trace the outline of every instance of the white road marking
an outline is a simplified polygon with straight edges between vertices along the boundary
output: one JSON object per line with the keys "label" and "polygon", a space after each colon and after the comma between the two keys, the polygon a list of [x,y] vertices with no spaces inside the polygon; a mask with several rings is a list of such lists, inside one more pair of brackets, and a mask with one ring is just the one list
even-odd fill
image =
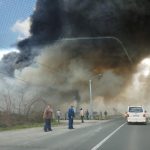
{"label": "white road marking", "polygon": [[126,123],[125,123],[120,126],[110,134],[99,143],[90,150],[96,150],[102,146],[110,137],[116,133],[119,129],[123,127]]}

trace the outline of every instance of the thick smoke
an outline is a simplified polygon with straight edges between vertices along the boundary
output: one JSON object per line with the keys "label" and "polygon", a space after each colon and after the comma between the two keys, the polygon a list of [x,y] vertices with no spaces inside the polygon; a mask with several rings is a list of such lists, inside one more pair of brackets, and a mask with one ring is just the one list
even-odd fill
{"label": "thick smoke", "polygon": [[[41,49],[36,47],[42,46],[47,44],[51,44],[60,39],[68,37],[85,37],[108,36],[114,36],[120,39],[125,45],[132,59],[136,62],[142,57],[149,52],[147,47],[149,42],[149,37],[150,13],[149,11],[150,3],[148,0],[142,1],[120,0],[114,1],[110,0],[102,1],[104,0],[93,1],[85,0],[87,1],[73,0],[71,1],[67,0],[61,1],[63,0],[37,0],[36,7],[35,11],[31,17],[31,22],[32,22],[30,30],[31,36],[28,38],[23,40],[18,43],[18,48],[20,49],[20,53],[17,58],[16,63],[17,68],[22,68],[31,64],[35,56],[39,55]],[[112,39],[107,40],[105,39],[97,41],[101,44],[101,50],[96,50],[96,53],[102,53],[102,55],[108,55],[110,61],[106,64],[101,64],[112,67],[122,62],[122,57],[123,50],[121,46],[116,41]],[[82,50],[82,52],[74,50],[77,57],[82,53],[86,53],[86,50]],[[112,57],[111,54],[120,56],[117,58],[118,62]],[[13,67],[8,73],[13,72]],[[120,49],[120,50],[116,52],[116,47]],[[126,58],[126,63],[130,62]],[[121,68],[122,68],[122,63],[120,64]],[[123,55],[124,58],[127,56]],[[114,65],[109,64],[110,62]],[[93,45],[95,43],[90,43]],[[95,55],[95,52],[92,53]],[[72,54],[72,50],[70,53]]]}
{"label": "thick smoke", "polygon": [[[73,53],[74,47],[72,47],[66,42],[62,42],[54,45],[43,48],[43,53],[36,58],[35,63],[31,66],[27,67],[20,72],[19,76],[26,81],[34,85],[40,89],[40,95],[48,98],[50,96],[50,100],[57,103],[61,101],[64,102],[75,101],[73,100],[88,102],[89,98],[89,79],[93,78],[94,74],[99,70],[104,71],[102,79],[95,77],[92,82],[92,87],[95,96],[93,98],[98,95],[104,96],[106,100],[111,100],[110,97],[114,97],[120,93],[123,88],[126,81],[122,76],[115,74],[113,68],[111,72],[104,68],[97,68],[97,64],[101,62],[97,60],[99,60],[100,56],[95,54],[95,56],[88,52],[90,48],[92,48],[95,53],[94,47],[85,48],[87,48],[87,53],[83,53],[80,51],[81,55],[77,56]],[[72,56],[71,54],[67,51],[72,51]],[[84,48],[80,47],[82,49]]]}
{"label": "thick smoke", "polygon": [[16,62],[18,58],[18,53],[14,52],[12,52],[8,54],[3,56],[2,61],[0,63],[0,67],[1,73],[5,73],[3,74],[10,76],[14,76],[14,70],[16,67]]}
{"label": "thick smoke", "polygon": [[21,53],[18,59],[17,63],[21,63],[24,61],[28,61],[32,59],[40,53],[37,51],[32,52],[32,47],[36,47],[40,45],[43,45],[54,42],[60,37],[63,32],[63,24],[62,11],[61,9],[62,5],[60,1],[58,0],[53,1],[51,0],[38,0],[36,4],[36,9],[31,17],[31,22],[32,22],[30,30],[31,36],[30,38],[24,40],[19,42],[18,45],[19,50],[20,48]]}
{"label": "thick smoke", "polygon": [[[85,0],[87,1],[74,0],[68,1],[70,0],[37,0],[36,9],[31,17],[31,21],[32,23],[30,31],[31,33],[31,37],[22,41],[17,44],[21,52],[19,57],[17,63],[25,61],[28,61],[34,57],[39,54],[39,50],[32,52],[32,47],[42,46],[46,44],[50,44],[54,42],[59,39],[67,37],[84,37],[109,36],[114,36],[120,39],[125,45],[130,55],[135,62],[139,61],[139,59],[149,52],[147,48],[150,38],[149,34],[150,30],[149,28],[150,24],[150,2],[147,0],[138,1],[134,0],[118,0],[114,1],[110,0],[99,0],[95,1]],[[110,47],[118,44],[115,40],[109,40],[113,43],[107,43],[110,45],[107,49],[106,43],[105,46],[108,54],[110,54],[115,53],[114,49]],[[122,50],[116,54],[122,53]],[[102,43],[107,41],[103,40]]]}
{"label": "thick smoke", "polygon": [[[57,101],[70,99],[87,100],[89,96],[88,93],[88,80],[93,76],[101,72],[104,73],[104,77],[99,82],[94,83],[96,88],[92,87],[96,96],[99,94],[104,97],[104,101],[110,101],[115,99],[118,96],[128,83],[137,63],[149,53],[150,27],[150,4],[149,0],[139,0],[141,1],[133,0],[99,0],[95,1],[87,0],[82,1],[80,0],[37,0],[36,8],[31,17],[31,26],[30,31],[31,35],[30,37],[19,42],[17,45],[20,51],[17,57],[15,57],[13,67],[7,71],[10,74],[14,74],[10,72],[15,71],[15,75],[18,70],[21,69],[19,76],[24,80],[29,82],[34,85],[38,85],[39,90],[38,94],[47,97],[51,96],[51,101]],[[116,39],[78,40],[68,40],[65,38],[92,37],[105,37],[115,37],[122,41],[133,62],[131,63],[126,54],[121,44]],[[5,57],[5,62],[8,62]]]}

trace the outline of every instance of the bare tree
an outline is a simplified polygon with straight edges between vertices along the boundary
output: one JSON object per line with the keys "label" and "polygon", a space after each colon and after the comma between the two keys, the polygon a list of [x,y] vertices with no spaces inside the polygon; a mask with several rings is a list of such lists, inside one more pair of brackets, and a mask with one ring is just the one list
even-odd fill
{"label": "bare tree", "polygon": [[29,115],[32,110],[32,108],[35,104],[43,102],[42,103],[45,105],[47,105],[47,102],[41,97],[36,97],[38,98],[34,98],[30,101],[32,102],[28,104],[26,113],[26,117],[29,118]]}

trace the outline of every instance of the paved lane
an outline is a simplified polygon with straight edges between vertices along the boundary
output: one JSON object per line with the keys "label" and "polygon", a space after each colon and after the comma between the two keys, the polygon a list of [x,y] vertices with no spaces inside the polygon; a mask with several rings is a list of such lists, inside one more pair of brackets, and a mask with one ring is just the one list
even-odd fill
{"label": "paved lane", "polygon": [[128,125],[126,124],[121,128],[114,134],[102,145],[96,150],[150,150],[150,125],[149,123],[146,125],[139,125],[141,124],[135,125],[137,124],[132,125]]}
{"label": "paved lane", "polygon": [[28,129],[30,130],[20,131],[6,132],[0,133],[0,150],[36,150],[86,150],[91,150],[95,145],[101,141],[108,135],[121,125],[123,122],[123,120],[116,119],[118,120],[105,121],[101,121],[97,123],[87,124],[76,125],[74,130],[68,130],[66,127],[56,128],[51,132],[45,133],[40,129],[41,130]]}
{"label": "paved lane", "polygon": [[96,123],[86,123],[78,125],[75,125],[73,130],[67,130],[67,126],[54,128],[52,132],[45,133],[41,128],[33,129],[29,129],[18,131],[0,132],[0,150],[150,150],[150,124],[144,125],[127,125],[123,119],[119,118],[108,121],[100,121]]}

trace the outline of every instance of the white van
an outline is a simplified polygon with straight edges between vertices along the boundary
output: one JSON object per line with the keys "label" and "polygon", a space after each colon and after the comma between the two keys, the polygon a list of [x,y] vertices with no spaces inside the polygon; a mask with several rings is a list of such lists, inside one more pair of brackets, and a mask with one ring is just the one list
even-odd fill
{"label": "white van", "polygon": [[142,123],[147,124],[147,116],[146,112],[143,107],[144,106],[128,106],[128,109],[126,114],[125,114],[127,121],[128,124],[133,123]]}

